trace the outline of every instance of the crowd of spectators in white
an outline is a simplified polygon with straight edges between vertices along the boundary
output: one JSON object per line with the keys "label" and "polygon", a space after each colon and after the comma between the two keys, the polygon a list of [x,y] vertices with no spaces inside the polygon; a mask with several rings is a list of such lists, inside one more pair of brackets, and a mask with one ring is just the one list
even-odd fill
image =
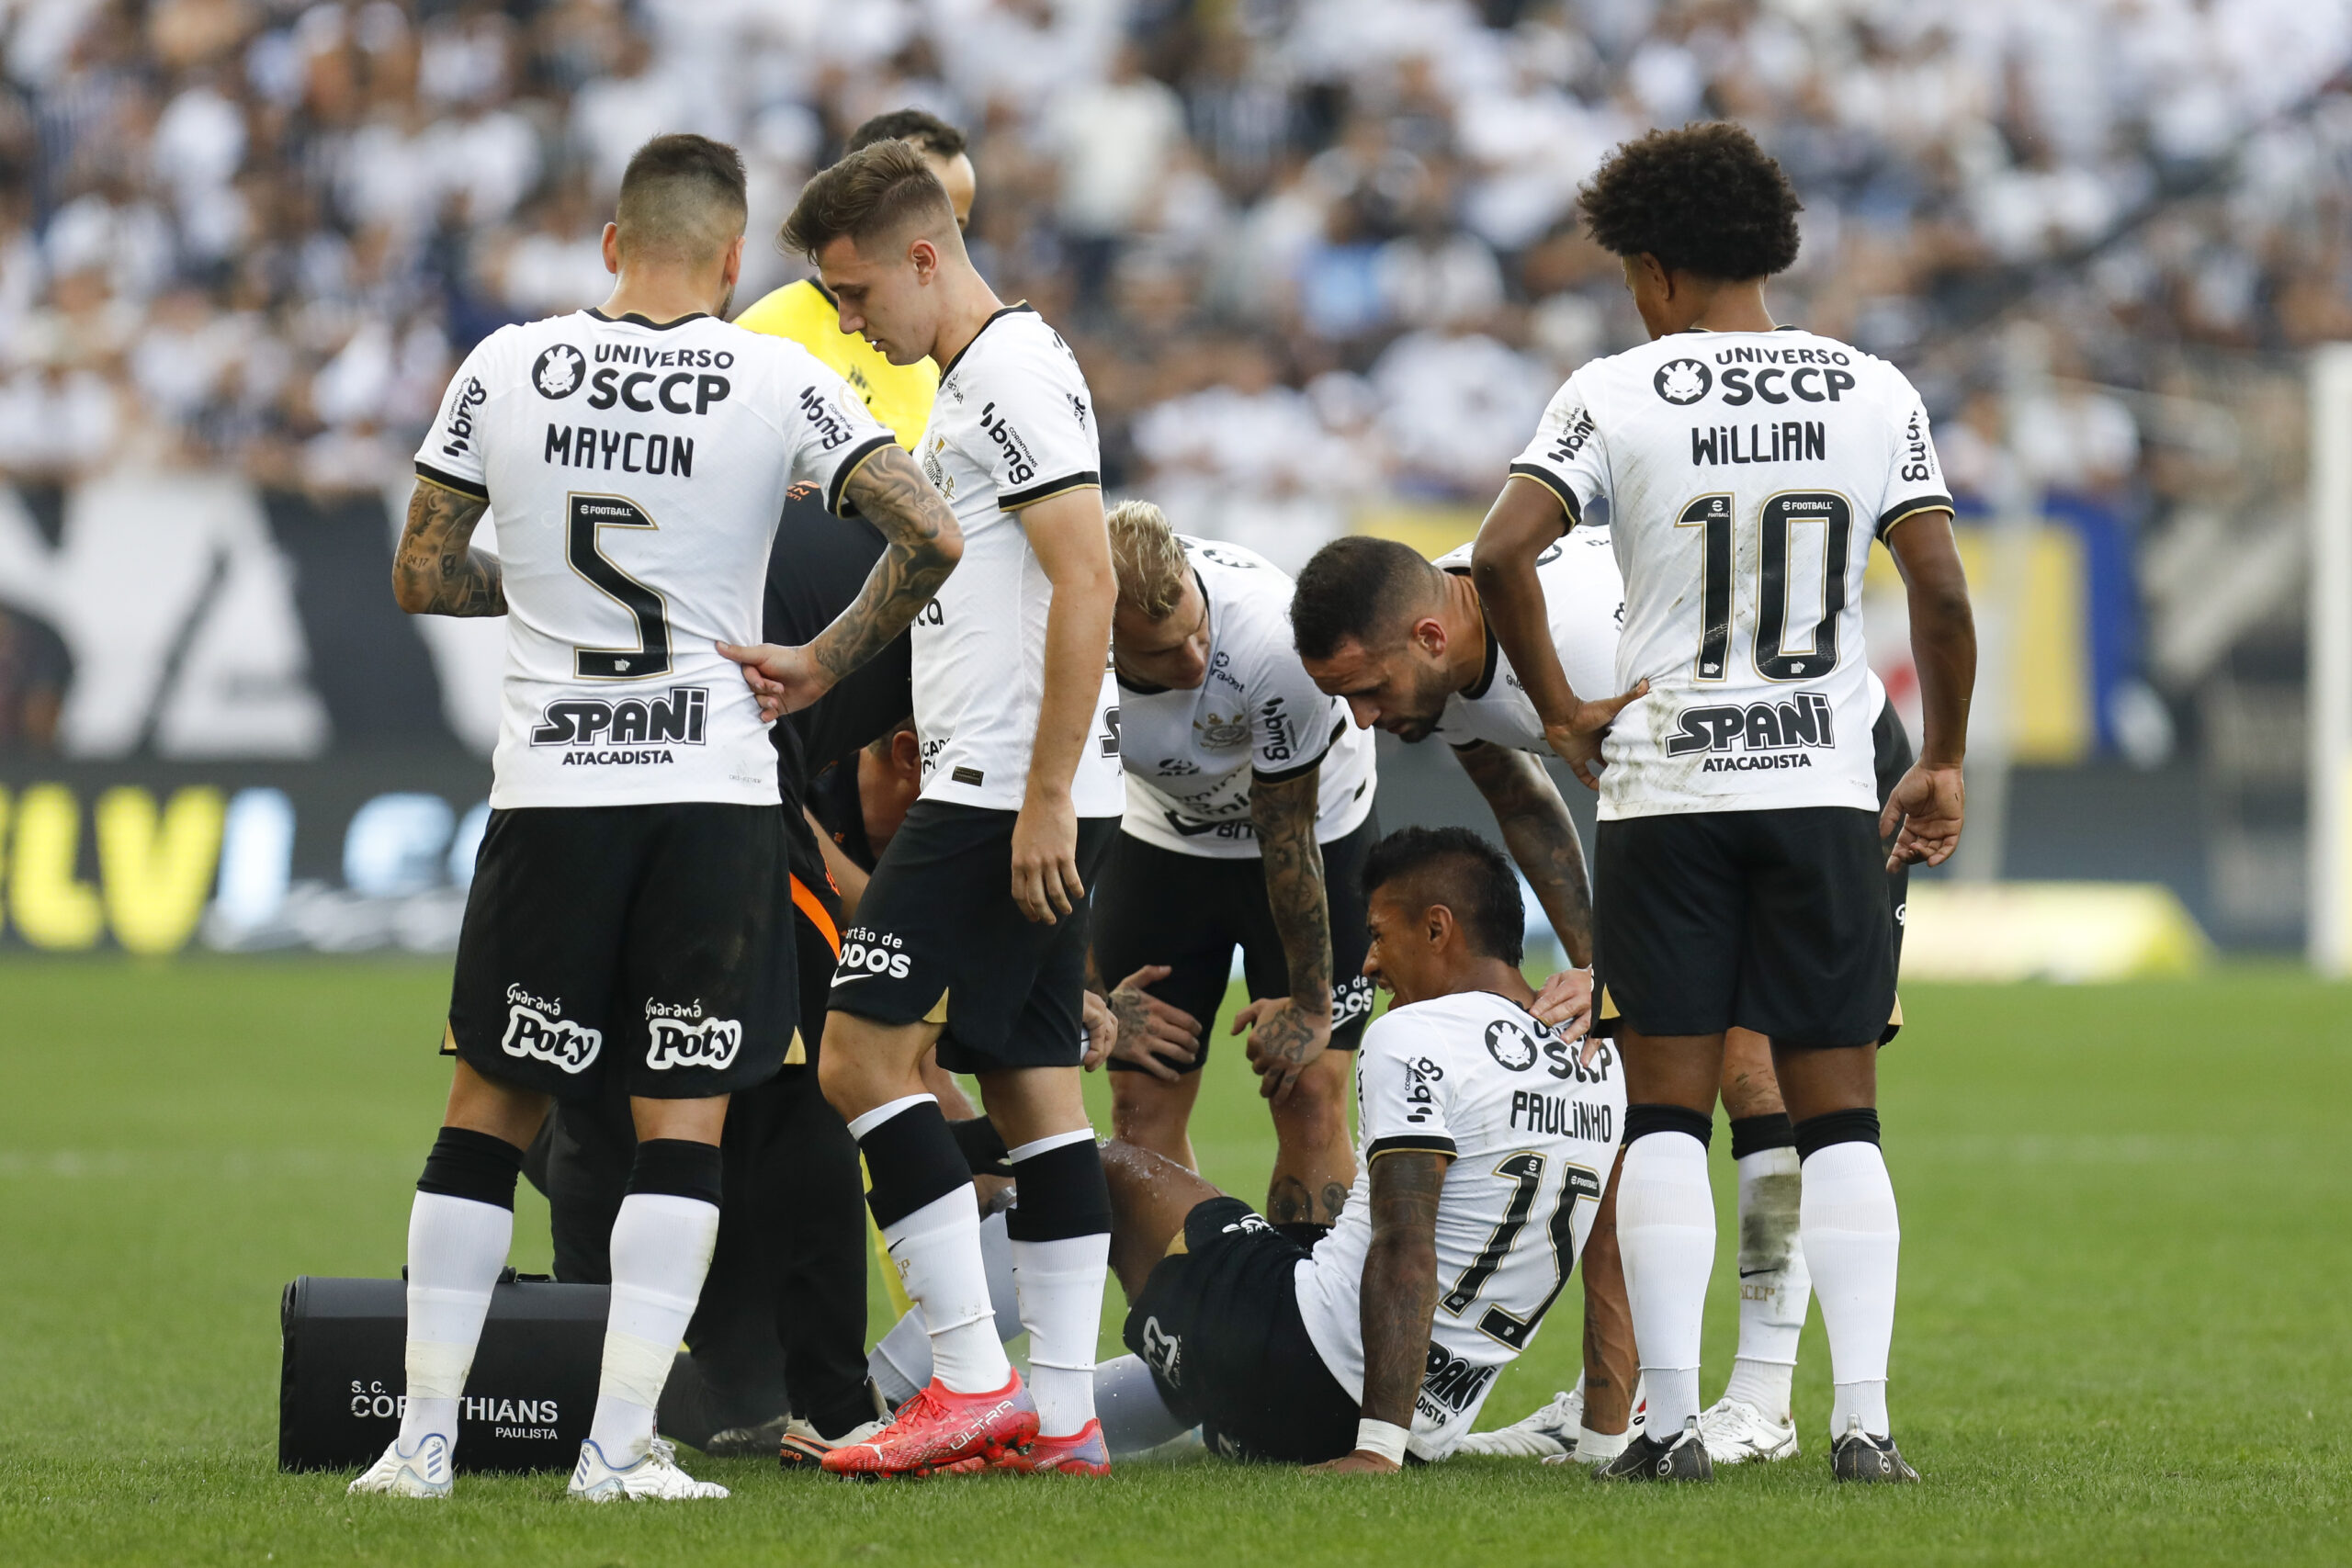
{"label": "crowd of spectators in white", "polygon": [[[1611,261],[1575,232],[1575,189],[1610,146],[1651,126],[1731,116],[1754,128],[1804,196],[1804,254],[1775,299],[1781,314],[1912,367],[1945,427],[1957,483],[1977,483],[2003,439],[1981,327],[1992,305],[2019,298],[2052,328],[2057,370],[2071,381],[2160,391],[2167,355],[2199,346],[2265,352],[2352,333],[2346,166],[2352,162],[2352,0],[0,0],[0,469],[31,479],[127,463],[232,463],[270,484],[369,490],[397,478],[458,354],[500,323],[595,303],[607,288],[595,240],[629,151],[655,131],[692,129],[740,143],[752,168],[754,246],[738,305],[799,271],[767,243],[799,184],[870,113],[913,103],[970,129],[982,186],[973,248],[1002,295],[1030,298],[1077,345],[1099,400],[1112,481],[1159,497],[1182,525],[1250,540],[1295,560],[1362,507],[1483,501],[1564,375],[1639,333]],[[2120,497],[2147,483],[2148,459],[2126,403],[2077,388],[2053,401],[2032,465],[2042,484]]]}

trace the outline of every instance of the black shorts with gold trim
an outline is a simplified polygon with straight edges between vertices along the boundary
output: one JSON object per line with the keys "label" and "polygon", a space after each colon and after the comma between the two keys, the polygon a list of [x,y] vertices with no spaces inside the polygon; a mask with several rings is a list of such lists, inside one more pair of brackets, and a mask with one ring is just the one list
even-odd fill
{"label": "black shorts with gold trim", "polygon": [[[937,1059],[948,1071],[976,1073],[1019,1067],[1077,1066],[1083,1059],[1081,998],[1091,920],[1087,902],[1051,925],[1027,919],[1012,896],[1011,848],[1017,812],[919,799],[879,859],[842,942],[830,993],[829,1008],[890,1026],[922,1021],[944,1024]],[[1118,820],[1102,817],[1079,822],[1078,863],[1081,879],[1091,888]]]}

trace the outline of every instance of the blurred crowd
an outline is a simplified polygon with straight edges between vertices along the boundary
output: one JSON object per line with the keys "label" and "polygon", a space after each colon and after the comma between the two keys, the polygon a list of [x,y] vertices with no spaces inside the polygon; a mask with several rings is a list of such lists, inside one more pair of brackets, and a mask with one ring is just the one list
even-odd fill
{"label": "blurred crowd", "polygon": [[[1804,197],[1804,254],[1775,300],[1781,315],[1904,362],[1941,421],[1955,483],[1982,488],[2009,460],[2042,487],[2130,502],[2163,485],[2148,417],[2187,353],[2278,351],[2352,333],[2350,0],[0,0],[0,470],[37,479],[126,463],[231,463],[271,484],[367,490],[397,479],[458,355],[499,324],[595,303],[606,290],[596,235],[630,150],[657,130],[695,129],[741,144],[752,169],[754,245],[738,306],[802,270],[767,243],[800,183],[870,113],[919,104],[970,130],[980,182],[973,249],[1003,296],[1030,298],[1074,340],[1097,393],[1112,483],[1152,491],[1180,522],[1298,558],[1364,508],[1482,501],[1569,369],[1638,335],[1613,263],[1576,233],[1575,189],[1610,146],[1651,126],[1731,116],[1757,130]],[[2041,321],[2052,379],[2030,420],[2000,400],[1995,315]]]}

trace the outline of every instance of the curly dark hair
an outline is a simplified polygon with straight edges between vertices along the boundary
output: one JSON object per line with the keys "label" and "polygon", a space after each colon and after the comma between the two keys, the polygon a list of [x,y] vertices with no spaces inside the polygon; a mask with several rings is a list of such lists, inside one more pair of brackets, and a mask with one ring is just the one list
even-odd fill
{"label": "curly dark hair", "polygon": [[1776,275],[1792,265],[1800,249],[1796,214],[1803,205],[1783,171],[1744,128],[1728,122],[1710,122],[1652,131],[1616,149],[1579,193],[1585,227],[1597,244],[1619,256],[1654,254],[1664,266],[1718,279],[1739,280]]}

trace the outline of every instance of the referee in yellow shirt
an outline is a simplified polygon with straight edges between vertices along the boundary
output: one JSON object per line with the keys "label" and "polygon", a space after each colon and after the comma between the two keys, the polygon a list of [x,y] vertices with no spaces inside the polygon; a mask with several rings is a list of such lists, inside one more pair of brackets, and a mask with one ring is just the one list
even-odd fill
{"label": "referee in yellow shirt", "polygon": [[[912,452],[927,422],[939,380],[939,368],[928,359],[896,367],[862,338],[841,332],[836,300],[812,277],[775,289],[744,310],[734,321],[742,328],[792,340],[806,348],[861,394],[873,416],[895,433],[901,446]],[[917,147],[945,188],[960,226],[967,226],[976,191],[976,175],[963,132],[925,111],[910,107],[876,116],[857,127],[845,148],[850,152],[884,140],[905,140]]]}

